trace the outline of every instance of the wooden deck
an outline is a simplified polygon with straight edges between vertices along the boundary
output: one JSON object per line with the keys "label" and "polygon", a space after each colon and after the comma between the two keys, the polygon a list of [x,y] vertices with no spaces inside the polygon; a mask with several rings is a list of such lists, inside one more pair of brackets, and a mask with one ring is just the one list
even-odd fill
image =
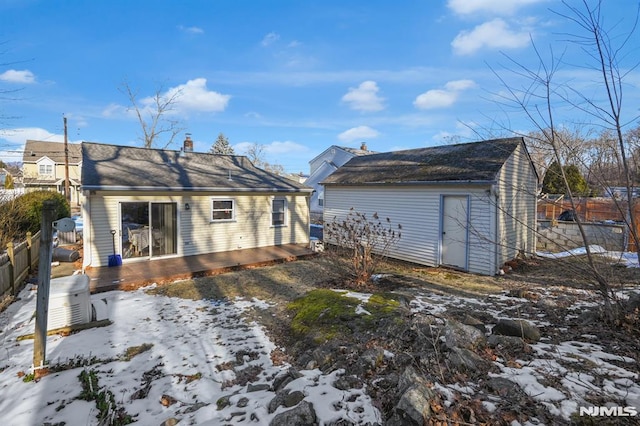
{"label": "wooden deck", "polygon": [[307,245],[299,245],[291,244],[287,245],[265,247],[185,257],[163,258],[142,261],[124,262],[122,266],[108,267],[87,268],[85,273],[90,276],[90,289],[92,293],[96,293],[114,290],[130,290],[154,283],[161,284],[179,280],[218,274],[251,267],[265,266],[270,264],[294,260],[314,255]]}

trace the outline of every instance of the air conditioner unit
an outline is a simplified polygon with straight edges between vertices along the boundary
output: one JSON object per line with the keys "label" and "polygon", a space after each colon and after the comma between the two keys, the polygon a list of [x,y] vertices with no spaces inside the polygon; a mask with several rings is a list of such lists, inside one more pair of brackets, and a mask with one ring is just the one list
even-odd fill
{"label": "air conditioner unit", "polygon": [[48,313],[47,328],[49,330],[90,322],[92,317],[92,308],[90,298],[89,284],[90,280],[88,275],[80,274],[50,280],[50,287]]}

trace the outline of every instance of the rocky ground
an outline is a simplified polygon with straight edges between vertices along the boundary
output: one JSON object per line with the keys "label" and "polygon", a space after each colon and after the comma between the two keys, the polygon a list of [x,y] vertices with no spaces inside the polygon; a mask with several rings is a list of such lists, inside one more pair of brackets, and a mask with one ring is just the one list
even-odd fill
{"label": "rocky ground", "polygon": [[[318,368],[324,372],[344,370],[335,388],[364,388],[380,411],[386,425],[461,424],[592,424],[592,418],[576,416],[579,406],[640,406],[640,351],[638,311],[640,307],[640,270],[599,264],[600,271],[617,289],[622,320],[606,325],[601,308],[601,296],[591,282],[583,259],[530,259],[512,263],[505,276],[481,277],[448,270],[396,263],[382,264],[382,273],[366,286],[355,286],[346,279],[344,265],[325,255],[302,261],[171,284],[152,290],[159,293],[188,298],[232,299],[238,296],[270,301],[269,307],[248,311],[248,318],[262,324],[278,347],[270,356],[275,363],[289,363],[291,379],[298,371]],[[313,424],[313,406],[298,404],[285,424]],[[343,291],[354,310],[333,310],[336,304],[327,289]],[[633,424],[638,418],[610,418],[597,418],[602,424]],[[279,397],[284,401],[288,396],[285,392]]]}

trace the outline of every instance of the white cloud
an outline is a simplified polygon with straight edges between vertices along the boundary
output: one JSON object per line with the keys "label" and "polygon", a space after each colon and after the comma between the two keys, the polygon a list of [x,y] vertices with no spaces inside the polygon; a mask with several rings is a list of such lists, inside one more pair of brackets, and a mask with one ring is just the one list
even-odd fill
{"label": "white cloud", "polygon": [[455,14],[464,15],[468,15],[486,12],[487,13],[502,15],[509,15],[513,14],[519,9],[526,6],[547,1],[548,0],[448,0],[447,5]]}
{"label": "white cloud", "polygon": [[338,137],[339,140],[347,142],[351,142],[355,140],[366,140],[376,138],[381,134],[376,130],[367,126],[359,126],[347,130],[339,134]]}
{"label": "white cloud", "polygon": [[430,109],[445,108],[454,104],[462,91],[472,88],[476,86],[475,82],[471,80],[456,80],[445,83],[445,89],[433,89],[417,96],[413,104],[417,109]]}
{"label": "white cloud", "polygon": [[[259,144],[264,148],[262,152],[266,155],[277,155],[308,152],[309,151],[308,147],[292,141],[274,141],[268,144]],[[241,142],[232,146],[236,153],[242,154],[247,152],[255,143],[253,142]]]}
{"label": "white cloud", "polygon": [[[230,95],[224,95],[214,91],[209,91],[206,86],[207,79],[203,78],[199,78],[190,80],[186,83],[169,89],[166,93],[162,95],[165,99],[176,96],[175,108],[177,112],[186,112],[190,111],[203,112],[220,112],[225,110],[231,97]],[[148,97],[140,101],[145,108],[153,107],[155,101],[153,97]]]}
{"label": "white cloud", "polygon": [[379,89],[376,82],[368,80],[362,83],[356,88],[349,88],[348,93],[342,97],[342,102],[348,103],[351,109],[365,111],[379,111],[385,109],[383,104],[384,98],[378,96],[377,93]]}
{"label": "white cloud", "polygon": [[2,139],[15,143],[23,143],[27,140],[36,140],[54,142],[64,142],[64,135],[52,133],[44,129],[35,127],[29,128],[17,128],[4,130],[1,135]]}
{"label": "white cloud", "polygon": [[31,84],[35,82],[35,75],[31,71],[27,70],[15,70],[11,69],[13,70],[8,70],[1,74],[0,75],[0,81],[11,83],[27,84]]}
{"label": "white cloud", "polygon": [[177,27],[180,31],[191,34],[204,34],[204,30],[201,28],[193,26],[189,27],[186,27],[181,25]]}
{"label": "white cloud", "polygon": [[504,20],[497,18],[476,26],[473,30],[460,32],[451,43],[455,53],[459,55],[466,55],[471,54],[485,47],[493,49],[505,48],[509,49],[525,47],[529,44],[530,36],[529,31],[525,30],[518,32],[512,31]]}
{"label": "white cloud", "polygon": [[261,44],[264,48],[274,43],[280,39],[280,35],[274,32],[270,32],[262,39]]}

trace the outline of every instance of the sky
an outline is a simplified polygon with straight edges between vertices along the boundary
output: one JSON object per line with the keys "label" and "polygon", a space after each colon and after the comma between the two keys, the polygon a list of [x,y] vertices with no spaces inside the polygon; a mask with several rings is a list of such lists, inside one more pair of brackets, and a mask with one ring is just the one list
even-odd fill
{"label": "sky", "polygon": [[[270,414],[267,409],[276,394],[270,387],[292,367],[285,363],[274,364],[272,353],[277,348],[260,324],[242,317],[247,310],[268,308],[272,304],[264,300],[239,298],[228,300],[190,300],[151,294],[144,288],[129,292],[115,291],[90,295],[90,302],[95,310],[95,319],[112,321],[108,326],[89,328],[67,336],[53,335],[46,339],[45,358],[50,365],[75,364],[73,368],[47,375],[36,382],[24,380],[24,375],[32,373],[34,340],[18,338],[35,332],[36,286],[26,285],[12,304],[0,313],[0,409],[5,425],[14,426],[41,424],[98,425],[96,402],[77,399],[82,389],[78,376],[83,371],[95,371],[99,390],[112,392],[118,405],[143,424],[159,424],[172,417],[186,424],[212,425],[229,424],[243,425],[268,424],[287,408],[281,406]],[[545,306],[564,305],[572,312],[565,320],[576,320],[581,313],[598,305],[599,297],[595,290],[546,286],[528,288],[531,300],[504,294],[461,297],[431,292],[427,289],[417,292],[409,302],[413,314],[441,317],[450,310],[480,311],[491,319],[510,318],[515,314],[541,328],[543,336],[539,342],[531,344],[531,355],[523,361],[503,357],[499,350],[493,364],[498,371],[488,374],[514,382],[542,408],[566,423],[582,407],[591,407],[596,394],[607,404],[640,407],[640,390],[636,361],[626,355],[624,344],[618,352],[610,352],[601,345],[595,334],[566,335],[556,330]],[[364,387],[340,390],[333,385],[339,377],[349,373],[341,369],[325,373],[316,368],[300,370],[300,377],[288,383],[286,389],[303,392],[305,402],[313,404],[320,425],[349,420],[353,424],[382,423],[382,416]],[[484,379],[463,380],[432,383],[433,390],[441,396],[445,406],[456,404],[462,399],[478,398],[489,413],[509,412],[511,402],[485,390]],[[51,284],[49,311],[60,312],[66,299],[58,286],[82,293],[82,280],[60,285],[60,278]],[[363,305],[372,294],[335,290],[356,299],[353,310],[360,315],[369,315]],[[122,357],[129,349],[144,346],[148,349],[126,360]],[[638,267],[638,257],[626,252],[628,267]],[[176,403],[165,407],[159,403],[164,394],[174,398]],[[623,299],[638,291],[637,285],[617,295]],[[217,402],[229,396],[229,404],[218,410]],[[611,259],[616,262],[622,254],[610,252]],[[241,377],[251,377],[252,391]],[[398,353],[385,351],[388,360]],[[541,424],[532,418],[527,424]],[[140,391],[149,384],[146,395]],[[81,361],[94,363],[83,367]],[[254,370],[255,376],[245,373]]]}
{"label": "sky", "polygon": [[[163,117],[177,121],[183,130],[169,148],[179,149],[186,133],[191,133],[195,151],[207,152],[221,132],[238,154],[244,154],[251,144],[262,145],[266,162],[281,164],[288,173],[309,173],[309,161],[332,145],[357,148],[365,141],[368,149],[379,152],[472,141],[534,130],[522,111],[503,101],[508,88],[528,87],[529,81],[515,71],[538,68],[533,42],[543,58],[563,56],[555,79],[600,102],[605,100],[591,61],[572,36],[583,33],[566,16],[569,10],[558,0],[408,0],[401,3],[377,0],[363,2],[327,1],[198,1],[138,0],[86,1],[0,0],[0,160],[18,162],[26,139],[63,141],[63,117],[67,117],[69,142],[88,141],[141,147],[141,128],[124,88],[127,84],[137,95],[139,109],[147,114],[156,94],[165,97],[178,94],[171,112]],[[640,102],[640,70],[631,67],[640,61],[638,46],[633,43],[620,54],[620,67],[625,73],[624,118],[634,124]],[[605,27],[617,44],[631,27],[638,5],[638,0],[603,1],[602,14]],[[592,121],[579,109],[557,104],[559,124]],[[581,7],[581,0],[569,0],[570,5]]]}

